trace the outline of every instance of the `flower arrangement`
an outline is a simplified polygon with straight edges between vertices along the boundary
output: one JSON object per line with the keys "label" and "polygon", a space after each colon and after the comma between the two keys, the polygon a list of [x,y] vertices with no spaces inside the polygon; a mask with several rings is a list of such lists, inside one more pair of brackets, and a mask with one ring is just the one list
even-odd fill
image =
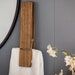
{"label": "flower arrangement", "polygon": [[[67,67],[69,67],[69,69],[72,73],[72,75],[75,75],[75,57],[69,53],[64,50],[62,51],[61,52],[62,53],[66,56],[64,58],[64,62],[65,62]],[[49,55],[50,56],[54,58],[57,57],[57,53],[61,53],[60,52],[60,50],[54,47],[53,47],[49,44],[47,47],[47,52]],[[63,70],[61,68],[61,73],[60,71],[59,75],[63,75]],[[55,75],[57,75],[56,73]]]}

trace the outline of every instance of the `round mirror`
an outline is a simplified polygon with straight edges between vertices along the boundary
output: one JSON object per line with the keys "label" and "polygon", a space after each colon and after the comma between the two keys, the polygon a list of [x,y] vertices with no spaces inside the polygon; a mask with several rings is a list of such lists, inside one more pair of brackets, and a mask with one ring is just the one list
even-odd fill
{"label": "round mirror", "polygon": [[19,8],[20,0],[0,0],[0,48],[5,44],[9,37],[14,27],[18,16],[19,10]]}

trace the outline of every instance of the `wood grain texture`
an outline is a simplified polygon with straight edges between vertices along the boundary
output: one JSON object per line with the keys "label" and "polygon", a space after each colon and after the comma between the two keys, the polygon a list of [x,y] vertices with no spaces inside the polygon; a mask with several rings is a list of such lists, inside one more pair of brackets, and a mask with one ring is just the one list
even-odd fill
{"label": "wood grain texture", "polygon": [[19,66],[26,67],[30,67],[32,63],[31,64],[32,58],[32,49],[34,46],[34,3],[32,2],[22,2],[21,5],[20,20],[20,53],[19,57],[20,55],[19,60]]}

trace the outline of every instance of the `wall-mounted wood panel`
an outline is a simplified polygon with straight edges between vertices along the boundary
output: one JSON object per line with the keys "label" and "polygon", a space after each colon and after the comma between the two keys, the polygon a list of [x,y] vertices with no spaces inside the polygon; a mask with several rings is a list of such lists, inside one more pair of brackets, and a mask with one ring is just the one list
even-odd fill
{"label": "wall-mounted wood panel", "polygon": [[32,56],[32,49],[34,37],[34,3],[32,2],[22,2],[21,5],[20,19],[20,54],[19,61],[19,65],[25,67],[30,67],[31,66]]}

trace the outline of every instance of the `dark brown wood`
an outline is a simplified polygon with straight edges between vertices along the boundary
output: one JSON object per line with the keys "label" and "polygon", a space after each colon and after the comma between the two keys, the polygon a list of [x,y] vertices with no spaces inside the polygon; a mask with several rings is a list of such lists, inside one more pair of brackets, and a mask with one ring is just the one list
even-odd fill
{"label": "dark brown wood", "polygon": [[32,47],[35,47],[33,46],[34,42],[34,3],[32,2],[22,2],[21,5],[20,19],[20,49],[19,62],[19,66],[25,67],[29,67],[32,65],[32,61],[31,63],[32,59]]}

